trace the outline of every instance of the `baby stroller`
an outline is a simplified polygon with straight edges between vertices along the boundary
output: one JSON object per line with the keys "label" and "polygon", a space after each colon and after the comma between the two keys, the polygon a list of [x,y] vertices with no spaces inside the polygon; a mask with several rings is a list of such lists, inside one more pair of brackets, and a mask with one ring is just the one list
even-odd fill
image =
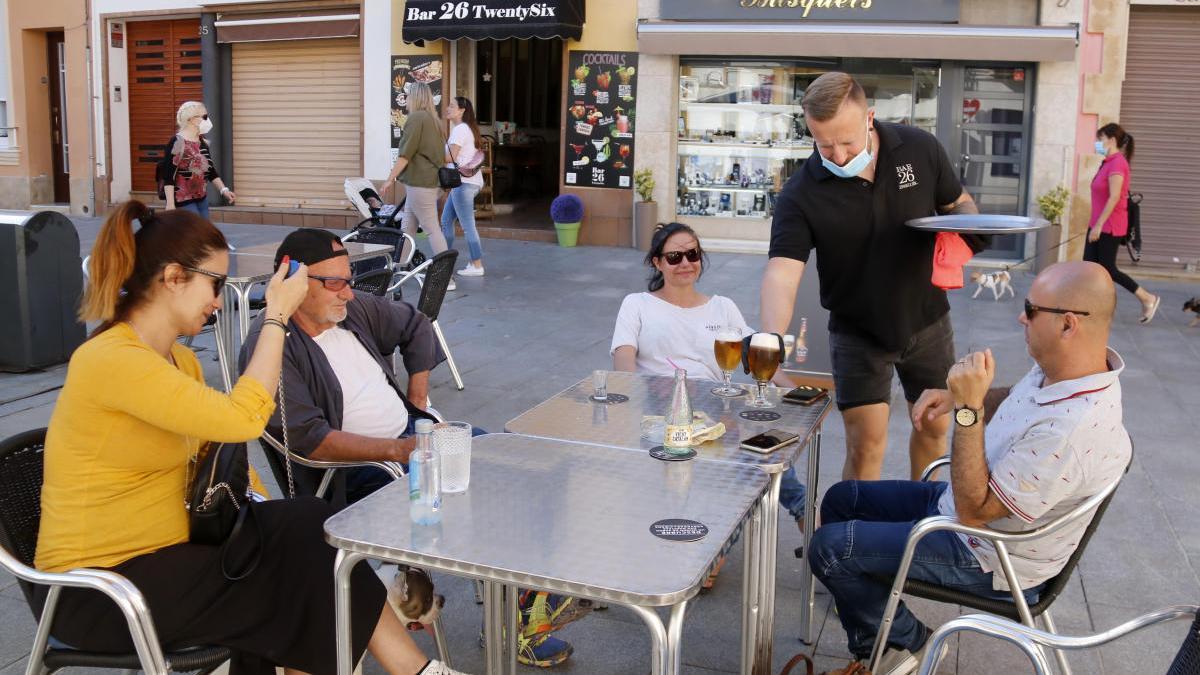
{"label": "baby stroller", "polygon": [[[361,177],[345,179],[344,190],[348,199],[364,217],[343,240],[364,243],[381,243],[395,246],[396,250],[392,257],[395,270],[409,270],[425,261],[426,257],[418,248],[414,240],[402,231],[402,216],[404,201],[394,205],[385,203],[370,180]],[[353,269],[356,276],[380,267],[380,262],[367,260],[357,264],[371,266]]]}

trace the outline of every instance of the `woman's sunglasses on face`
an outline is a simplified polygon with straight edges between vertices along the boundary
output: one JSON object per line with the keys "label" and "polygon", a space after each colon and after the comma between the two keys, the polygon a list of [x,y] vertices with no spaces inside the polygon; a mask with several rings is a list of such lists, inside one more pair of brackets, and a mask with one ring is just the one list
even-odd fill
{"label": "woman's sunglasses on face", "polygon": [[205,113],[206,114],[196,115],[192,117],[198,117],[204,120],[208,120],[209,118],[209,114]]}
{"label": "woman's sunglasses on face", "polygon": [[1039,311],[1064,315],[1069,313],[1081,316],[1087,316],[1091,314],[1087,311],[1083,311],[1050,307],[1046,307],[1034,305],[1026,298],[1024,301],[1024,312],[1027,319],[1032,321]]}
{"label": "woman's sunglasses on face", "polygon": [[227,280],[227,275],[214,272],[194,267],[186,266],[182,267],[187,271],[203,275],[211,278],[213,287],[214,297],[219,296]]}
{"label": "woman's sunglasses on face", "polygon": [[685,257],[689,262],[694,263],[699,261],[702,256],[698,248],[692,248],[685,251],[677,251],[665,252],[662,256],[670,266],[678,265]]}

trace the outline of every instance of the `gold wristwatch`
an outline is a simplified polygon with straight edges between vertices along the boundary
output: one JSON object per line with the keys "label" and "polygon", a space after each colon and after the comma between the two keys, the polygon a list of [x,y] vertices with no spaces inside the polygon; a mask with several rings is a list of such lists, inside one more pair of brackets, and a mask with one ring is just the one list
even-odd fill
{"label": "gold wristwatch", "polygon": [[979,422],[981,418],[982,408],[976,409],[966,406],[955,408],[954,420],[958,426],[967,427],[973,426]]}

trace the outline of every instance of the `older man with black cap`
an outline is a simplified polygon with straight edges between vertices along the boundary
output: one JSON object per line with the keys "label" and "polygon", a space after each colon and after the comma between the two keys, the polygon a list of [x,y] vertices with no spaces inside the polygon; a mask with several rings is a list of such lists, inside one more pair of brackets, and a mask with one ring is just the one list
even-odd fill
{"label": "older man with black cap", "polygon": [[[274,255],[277,265],[285,256],[309,266],[309,294],[289,322],[282,369],[290,450],[313,460],[406,462],[415,444],[412,430],[416,419],[427,418],[429,371],[444,359],[428,319],[410,304],[355,291],[350,286],[352,276],[347,251],[336,235],[326,230],[305,228],[294,231],[285,238]],[[351,503],[388,483],[388,474],[371,466],[345,471],[344,497]],[[262,326],[261,317],[252,326],[241,352],[241,365],[252,352]],[[407,388],[401,386],[389,355],[399,348],[408,374]],[[296,480],[308,492],[315,491],[320,472],[303,470],[296,473]],[[281,438],[280,411],[278,407],[267,427],[274,436]]]}

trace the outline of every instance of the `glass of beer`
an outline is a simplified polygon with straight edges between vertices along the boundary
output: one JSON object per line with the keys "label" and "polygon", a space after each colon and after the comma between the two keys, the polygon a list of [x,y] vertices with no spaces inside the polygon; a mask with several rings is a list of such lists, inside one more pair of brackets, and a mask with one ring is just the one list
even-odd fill
{"label": "glass of beer", "polygon": [[766,397],[766,388],[782,360],[784,352],[784,341],[780,335],[773,333],[755,333],[746,344],[746,364],[749,372],[758,385],[753,400],[747,403],[747,407],[754,408],[771,408],[776,407]]}
{"label": "glass of beer", "polygon": [[731,382],[732,373],[741,359],[742,341],[739,329],[728,326],[722,326],[714,340],[714,349],[716,362],[723,375],[723,385],[712,389],[710,393],[722,397],[737,397],[746,393],[741,388],[733,386]]}

